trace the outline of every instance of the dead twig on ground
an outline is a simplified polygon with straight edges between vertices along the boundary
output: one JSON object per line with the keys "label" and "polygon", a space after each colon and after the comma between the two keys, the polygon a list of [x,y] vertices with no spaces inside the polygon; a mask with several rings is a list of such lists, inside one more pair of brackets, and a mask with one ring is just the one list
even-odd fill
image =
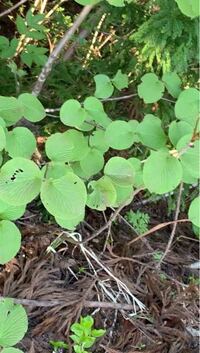
{"label": "dead twig on ground", "polygon": [[[131,304],[113,303],[109,302],[91,301],[84,300],[82,304],[84,308],[98,308],[119,310],[123,310],[130,311],[134,309],[134,306]],[[15,304],[20,304],[25,306],[40,307],[53,307],[59,305],[64,305],[66,304],[68,306],[72,304],[63,301],[57,300],[48,300],[50,301],[42,300],[33,300],[17,298],[9,298],[10,299],[12,299]],[[5,297],[0,296],[0,303],[3,299],[9,299]]]}
{"label": "dead twig on ground", "polygon": [[137,241],[142,239],[142,238],[155,232],[156,231],[161,229],[169,225],[180,223],[186,222],[190,222],[190,220],[188,219],[180,219],[180,220],[165,222],[157,225],[152,228],[148,231],[144,233],[136,238],[130,241],[127,245],[129,246]]}

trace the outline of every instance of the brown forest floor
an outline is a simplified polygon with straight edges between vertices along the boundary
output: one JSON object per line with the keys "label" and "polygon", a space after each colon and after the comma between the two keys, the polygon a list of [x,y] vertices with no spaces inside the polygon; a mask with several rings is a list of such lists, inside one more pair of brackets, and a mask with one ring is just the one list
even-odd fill
{"label": "brown forest floor", "polygon": [[[86,244],[88,248],[92,249],[104,265],[110,268],[113,274],[123,281],[137,298],[146,305],[146,310],[133,317],[129,317],[130,311],[117,310],[110,308],[85,308],[87,301],[109,301],[103,295],[98,281],[104,281],[117,292],[116,283],[92,260],[92,264],[97,272],[95,275],[79,248],[73,244],[65,242],[58,249],[56,253],[47,254],[46,249],[61,231],[53,225],[48,225],[41,221],[39,216],[32,211],[19,223],[23,236],[23,241],[21,251],[18,257],[0,270],[0,295],[23,299],[35,300],[37,305],[44,304],[44,306],[26,306],[29,317],[29,330],[19,347],[28,353],[53,352],[48,341],[53,340],[63,340],[69,342],[69,326],[82,315],[90,314],[96,310],[95,317],[95,323],[96,327],[106,328],[107,333],[93,348],[92,352],[123,353],[195,353],[199,352],[198,337],[194,337],[188,331],[188,327],[197,329],[198,309],[198,287],[191,283],[189,276],[198,276],[186,266],[198,259],[198,242],[191,236],[189,227],[185,225],[178,225],[175,240],[160,269],[156,267],[157,263],[152,256],[152,252],[165,250],[171,230],[170,226],[163,229],[146,237],[146,241],[139,241],[128,247],[125,245],[135,236],[129,227],[120,221],[112,226],[111,234],[113,241],[103,250],[107,234],[107,230],[98,237]],[[165,200],[139,208],[143,211],[147,210],[151,217],[151,226],[165,221],[166,209]],[[101,212],[89,212],[86,220],[90,226],[84,223],[79,230],[84,240],[92,234],[91,227],[97,229],[105,223]],[[51,300],[56,304],[52,307],[46,306]],[[135,207],[130,204],[129,209]]]}

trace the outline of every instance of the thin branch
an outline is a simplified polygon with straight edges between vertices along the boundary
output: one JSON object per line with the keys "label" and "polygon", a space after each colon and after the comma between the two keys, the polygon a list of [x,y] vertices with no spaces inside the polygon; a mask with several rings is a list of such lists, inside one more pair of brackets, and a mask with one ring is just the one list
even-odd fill
{"label": "thin branch", "polygon": [[64,47],[75,33],[87,16],[93,8],[95,6],[91,5],[87,5],[82,10],[72,26],[64,35],[58,43],[54,50],[53,51],[50,55],[39,76],[32,91],[32,95],[38,96],[40,93],[46,80],[52,69],[52,67],[55,61],[58,57],[60,53],[63,49]]}
{"label": "thin branch", "polygon": [[181,199],[183,191],[183,182],[181,182],[179,187],[179,191],[177,199],[177,203],[176,208],[174,220],[175,223],[174,223],[170,237],[166,248],[164,253],[161,258],[158,264],[158,267],[160,267],[160,266],[171,247],[175,234],[177,226],[177,222],[180,211]]}
{"label": "thin branch", "polygon": [[156,232],[156,231],[166,227],[166,226],[174,224],[186,222],[190,222],[190,220],[188,219],[179,219],[181,220],[172,221],[161,223],[155,226],[148,231],[144,233],[136,238],[130,241],[127,245],[129,246],[136,242],[136,241],[140,240],[144,237],[153,233]]}
{"label": "thin branch", "polygon": [[[42,300],[32,300],[26,299],[12,298],[8,298],[13,300],[15,304],[20,304],[25,306],[40,307],[53,307],[59,305],[64,305],[66,304],[67,306],[72,305],[70,304],[72,303],[59,300],[48,300],[50,301]],[[89,301],[84,301],[82,305],[86,308],[102,308],[118,310],[130,310],[130,311],[134,309],[134,306],[130,304],[116,303],[109,302]],[[7,299],[6,297],[0,296],[0,302],[5,299]]]}
{"label": "thin branch", "polygon": [[0,18],[6,15],[7,15],[17,8],[29,0],[22,0],[20,1],[16,4],[11,7],[0,14]]}
{"label": "thin branch", "polygon": [[101,99],[102,102],[113,101],[117,101],[129,99],[133,97],[139,96],[138,95],[137,93],[134,94],[132,94],[119,97],[113,97],[105,99]]}
{"label": "thin branch", "polygon": [[[93,239],[99,235],[104,231],[110,227],[125,206],[127,206],[127,203],[124,203],[126,204],[122,204],[119,208],[118,207],[115,211],[111,216],[107,223],[106,223],[98,230],[92,235],[81,243],[84,244]],[[142,188],[135,190],[135,192],[133,194],[133,198],[142,190],[144,189]]]}

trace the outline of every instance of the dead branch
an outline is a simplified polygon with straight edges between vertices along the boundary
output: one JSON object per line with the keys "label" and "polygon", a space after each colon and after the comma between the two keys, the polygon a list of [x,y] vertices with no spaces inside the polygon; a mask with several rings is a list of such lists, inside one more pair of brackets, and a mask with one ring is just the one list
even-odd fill
{"label": "dead branch", "polygon": [[46,80],[52,69],[52,67],[55,61],[58,57],[60,53],[63,49],[64,47],[69,41],[84,20],[93,8],[95,6],[91,5],[86,5],[80,13],[79,15],[70,29],[66,31],[66,32],[50,55],[47,61],[38,77],[37,81],[34,86],[32,93],[33,95],[38,96],[40,93]]}
{"label": "dead branch", "polygon": [[19,1],[19,2],[8,9],[4,11],[0,14],[0,18],[6,15],[7,15],[20,6],[26,2],[28,1],[26,0],[23,0]]}

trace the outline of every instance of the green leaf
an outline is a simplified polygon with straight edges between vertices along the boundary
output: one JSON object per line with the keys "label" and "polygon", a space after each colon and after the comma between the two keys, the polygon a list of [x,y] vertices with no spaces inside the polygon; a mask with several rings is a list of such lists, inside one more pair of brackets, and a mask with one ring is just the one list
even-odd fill
{"label": "green leaf", "polygon": [[109,160],[106,164],[104,170],[104,174],[111,178],[112,181],[116,184],[120,186],[128,186],[132,185],[133,181],[134,173],[133,168],[130,162],[125,159],[121,157],[113,157],[109,159]]}
{"label": "green leaf", "polygon": [[169,130],[168,133],[170,140],[174,146],[176,146],[179,140],[185,135],[189,134],[193,132],[193,129],[191,125],[184,121],[178,121],[180,122],[174,121],[173,120],[169,126]]}
{"label": "green leaf", "polygon": [[15,348],[9,347],[11,348],[5,348],[0,352],[3,353],[23,353],[23,351],[16,348]]}
{"label": "green leaf", "polygon": [[94,148],[90,148],[88,152],[82,160],[81,158],[80,165],[84,173],[86,173],[86,175],[90,175],[91,176],[96,174],[103,168],[104,164],[104,158],[102,152]]}
{"label": "green leaf", "polygon": [[142,187],[144,185],[143,178],[142,165],[140,160],[136,158],[132,157],[133,158],[129,158],[128,160],[131,164],[133,168],[134,172],[133,185],[134,186],[137,188]]}
{"label": "green leaf", "polygon": [[107,75],[101,74],[99,74],[95,76],[94,77],[95,82],[96,86],[95,95],[98,99],[99,98],[105,99],[109,97],[113,94],[114,88],[109,77]]}
{"label": "green leaf", "polygon": [[80,321],[80,325],[86,329],[91,329],[94,324],[94,320],[92,316],[88,315],[84,317],[81,317]]}
{"label": "green leaf", "polygon": [[105,135],[105,131],[101,130],[97,130],[92,132],[89,138],[89,143],[91,147],[94,147],[99,150],[103,153],[104,153],[109,150],[109,145],[106,140]]}
{"label": "green leaf", "polygon": [[121,150],[126,149],[131,147],[134,141],[134,137],[131,126],[126,122],[124,121],[116,120],[111,123],[106,129],[105,136],[106,141],[112,149]]}
{"label": "green leaf", "polygon": [[38,98],[31,94],[27,93],[22,93],[18,98],[19,101],[23,107],[23,111],[24,117],[28,120],[32,122],[37,122],[42,120],[46,115],[45,110],[43,106],[38,99]]}
{"label": "green leaf", "polygon": [[200,207],[200,196],[199,196],[195,198],[190,205],[188,215],[188,217],[193,224],[198,227],[200,227],[200,211],[199,213]]}
{"label": "green leaf", "polygon": [[[1,265],[6,263],[15,257],[20,248],[21,242],[21,236],[20,232],[16,226],[15,225],[15,224],[7,220],[2,220],[4,221],[0,221],[0,263]],[[2,345],[1,340],[1,330],[0,333],[0,345]]]}
{"label": "green leaf", "polygon": [[176,158],[172,156],[166,151],[157,151],[151,153],[151,154],[144,163],[143,176],[144,183],[148,190],[157,194],[163,194],[169,192],[173,190],[178,186],[182,179],[182,167],[180,163]]}
{"label": "green leaf", "polygon": [[83,159],[85,157],[89,150],[88,141],[88,137],[85,137],[81,132],[71,129],[69,129],[64,133],[68,141],[73,144],[73,149],[71,153],[71,156],[70,161],[79,161]]}
{"label": "green leaf", "polygon": [[6,137],[4,128],[1,126],[0,127],[0,151],[1,151],[5,148],[6,144]]}
{"label": "green leaf", "polygon": [[124,0],[107,0],[109,4],[117,7],[121,7],[125,6]]}
{"label": "green leaf", "polygon": [[41,185],[42,179],[41,181],[42,176],[41,172],[37,166],[34,162],[23,158],[18,157],[11,160],[5,163],[2,167],[0,173],[0,199],[12,205],[17,206],[21,206],[26,204],[32,201],[39,193]]}
{"label": "green leaf", "polygon": [[95,338],[93,337],[85,337],[84,340],[83,344],[83,348],[88,348],[92,347],[95,342]]}
{"label": "green leaf", "polygon": [[128,87],[128,78],[127,74],[123,74],[121,70],[118,70],[116,74],[112,80],[113,85],[119,90],[121,90]]}
{"label": "green leaf", "polygon": [[177,73],[173,72],[168,72],[163,75],[162,80],[164,83],[168,91],[174,98],[178,98],[179,95],[181,91],[181,80]]}
{"label": "green leaf", "polygon": [[41,199],[47,211],[56,217],[70,220],[83,214],[84,212],[87,196],[85,185],[81,179],[73,173],[70,172],[60,178],[56,179],[48,179],[43,182],[41,190]]}
{"label": "green leaf", "polygon": [[71,325],[70,330],[78,336],[82,336],[82,335],[84,331],[84,327],[81,327],[83,326],[79,323],[75,323]]}
{"label": "green leaf", "polygon": [[21,16],[17,15],[16,24],[18,32],[22,35],[26,34],[26,33],[28,29],[25,23],[25,21]]}
{"label": "green leaf", "polygon": [[194,127],[198,118],[200,109],[200,97],[199,92],[197,89],[193,88],[189,88],[181,92],[175,105],[175,114],[178,119],[183,120],[187,122]]}
{"label": "green leaf", "polygon": [[[104,111],[103,105],[100,101],[100,100],[95,97],[91,97],[93,96],[86,98],[83,104],[85,109],[86,115],[86,120],[89,121],[91,120],[96,123],[104,127],[106,127],[109,123],[109,119]],[[86,125],[89,126],[89,124]],[[87,130],[89,130],[88,127]]]}
{"label": "green leaf", "polygon": [[31,53],[23,52],[22,52],[20,56],[21,59],[24,64],[25,64],[30,68],[32,66],[33,62],[33,57]]}
{"label": "green leaf", "polygon": [[4,49],[5,48],[9,47],[9,41],[5,36],[1,36],[0,34],[0,50]]}
{"label": "green leaf", "polygon": [[122,205],[127,205],[132,201],[133,197],[133,188],[132,186],[128,186],[124,187],[118,185],[114,183],[112,184],[114,185],[117,195],[116,201],[114,202],[112,206],[114,207],[118,207]]}
{"label": "green leaf", "polygon": [[26,206],[25,205],[19,206],[14,206],[7,203],[1,200],[0,201],[0,219],[3,220],[16,220],[22,216],[24,214]]}
{"label": "green leaf", "polygon": [[82,214],[78,215],[75,217],[70,219],[70,220],[66,218],[67,219],[58,218],[60,217],[55,217],[56,222],[63,228],[70,230],[75,230],[76,226],[82,221],[84,220],[85,213],[83,212]]}
{"label": "green leaf", "polygon": [[164,90],[164,86],[163,82],[159,81],[158,76],[153,73],[148,73],[141,77],[142,84],[138,85],[138,94],[140,98],[143,98],[144,102],[147,103],[154,103],[161,99],[163,95]]}
{"label": "green leaf", "polygon": [[176,1],[179,8],[182,13],[187,16],[193,19],[194,18],[199,16],[200,14],[199,4],[199,0],[174,0]]}
{"label": "green leaf", "polygon": [[88,5],[92,5],[96,4],[102,0],[75,0],[77,3],[84,6]]}
{"label": "green leaf", "polygon": [[[13,346],[14,345],[18,343],[24,336],[28,328],[28,324],[27,315],[25,309],[20,305],[12,305],[10,304],[6,311],[4,316],[2,318],[1,316],[0,334],[0,346],[5,347]],[[5,303],[1,301],[0,306],[4,304]]]}
{"label": "green leaf", "polygon": [[81,107],[81,105],[77,100],[73,99],[68,99],[61,107],[60,114],[60,118],[63,123],[64,124],[68,126],[75,127],[80,127],[86,119],[86,114],[85,110]]}
{"label": "green leaf", "polygon": [[89,192],[88,195],[87,204],[90,208],[102,211],[106,210],[107,207],[111,206],[115,203],[117,196],[115,188],[112,182],[111,183],[111,179],[106,176],[103,176],[103,177],[96,181],[92,181],[88,184],[88,188]]}
{"label": "green leaf", "polygon": [[56,179],[61,177],[68,173],[69,172],[73,172],[72,168],[67,165],[63,162],[54,162],[52,161],[45,165],[42,170],[44,174],[45,178],[49,179],[50,178]]}
{"label": "green leaf", "polygon": [[33,134],[28,128],[22,127],[17,127],[7,133],[7,139],[6,150],[8,153],[10,157],[15,158],[13,157],[18,157],[31,158],[31,157],[34,152],[36,148],[36,140]]}
{"label": "green leaf", "polygon": [[8,97],[0,96],[0,117],[4,119],[7,125],[7,126],[14,125],[22,117],[23,113],[22,107],[19,103],[17,99],[13,97]]}
{"label": "green leaf", "polygon": [[50,136],[47,140],[45,144],[45,148],[46,154],[50,160],[57,162],[67,162],[71,160],[74,148],[74,145],[72,140],[68,138],[66,133],[55,133]]}
{"label": "green leaf", "polygon": [[92,336],[98,338],[103,336],[106,332],[106,330],[100,329],[93,329],[92,332]]}
{"label": "green leaf", "polygon": [[150,148],[157,149],[159,149],[165,146],[166,142],[167,139],[163,130],[161,126],[161,120],[153,115],[151,114],[147,114],[144,118],[142,122],[138,125],[136,132],[139,136],[140,141],[145,145]]}
{"label": "green leaf", "polygon": [[181,153],[180,159],[183,169],[187,171],[192,177],[196,178],[200,178],[200,141],[198,140],[191,144],[191,147],[188,146],[190,143],[192,136],[192,134],[188,134],[190,135],[183,136],[179,141],[177,145],[177,149],[180,154],[181,150],[184,153]]}

